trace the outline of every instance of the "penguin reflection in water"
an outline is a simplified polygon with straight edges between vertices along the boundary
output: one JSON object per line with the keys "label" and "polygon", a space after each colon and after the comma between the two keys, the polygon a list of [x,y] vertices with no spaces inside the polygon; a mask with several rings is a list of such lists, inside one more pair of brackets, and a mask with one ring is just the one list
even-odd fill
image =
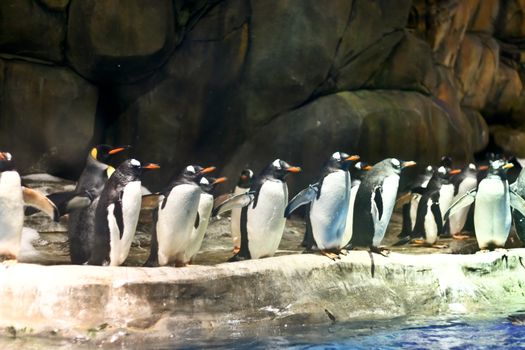
{"label": "penguin reflection in water", "polygon": [[120,165],[107,181],[100,195],[96,200],[94,240],[90,243],[91,247],[88,264],[95,265],[106,265],[117,266],[122,264],[127,258],[135,233],[140,211],[142,198],[141,183],[141,176],[144,170],[159,169],[158,165],[150,163],[143,165],[136,159],[128,159]]}
{"label": "penguin reflection in water", "polygon": [[191,165],[186,167],[178,177],[167,186],[161,193],[158,206],[154,214],[154,229],[152,233],[151,253],[144,266],[150,267],[167,265],[173,263],[177,266],[184,266],[188,264],[196,252],[192,247],[199,246],[202,242],[194,242],[200,235],[193,231],[198,230],[199,226],[204,225],[199,216],[199,205],[203,191],[201,187],[201,181],[205,174],[215,171],[214,167],[203,168],[197,165]]}
{"label": "penguin reflection in water", "polygon": [[351,193],[351,179],[348,169],[351,161],[356,161],[360,157],[356,155],[350,156],[347,154],[339,152],[335,152],[322,168],[320,180],[306,189],[302,191],[291,200],[286,209],[285,216],[288,217],[294,210],[303,205],[310,204],[310,208],[307,215],[307,231],[311,229],[311,233],[316,243],[322,254],[332,259],[337,258],[346,243],[344,239],[345,227],[348,220],[348,215]]}
{"label": "penguin reflection in water", "polygon": [[214,209],[214,216],[235,208],[242,207],[240,220],[241,238],[241,250],[228,261],[235,261],[273,256],[277,250],[283,234],[286,219],[284,215],[286,206],[288,202],[288,190],[285,179],[288,174],[301,172],[301,168],[293,166],[282,160],[277,159],[271,163],[254,179],[249,191],[243,194],[235,196],[223,202]]}
{"label": "penguin reflection in water", "polygon": [[395,205],[397,193],[399,185],[400,175],[403,169],[417,164],[412,161],[401,161],[395,158],[387,158],[373,166],[364,176],[356,196],[354,208],[354,215],[357,219],[353,221],[353,234],[351,242],[352,246],[369,247],[371,252],[379,253],[383,255],[388,253],[388,250],[379,248],[380,244],[383,239]]}
{"label": "penguin reflection in water", "polygon": [[56,207],[48,198],[36,191],[21,185],[21,177],[15,169],[12,155],[7,152],[0,152],[0,256],[5,256],[10,259],[8,263],[14,263],[19,256],[24,218],[24,204],[40,210],[56,221],[58,220],[58,211]]}
{"label": "penguin reflection in water", "polygon": [[512,218],[511,217],[511,207],[523,215],[525,215],[525,200],[516,193],[514,188],[510,188],[507,179],[507,170],[513,167],[513,163],[507,163],[502,160],[491,161],[487,177],[480,182],[477,190],[472,190],[468,192],[453,203],[445,216],[446,220],[462,208],[475,202],[474,215],[474,225],[477,242],[481,251],[492,250],[496,248],[503,248],[510,232]]}

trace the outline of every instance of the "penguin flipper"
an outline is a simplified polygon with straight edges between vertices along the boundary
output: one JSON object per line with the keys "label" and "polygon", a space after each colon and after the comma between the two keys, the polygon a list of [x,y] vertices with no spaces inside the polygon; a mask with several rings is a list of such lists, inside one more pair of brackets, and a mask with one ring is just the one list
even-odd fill
{"label": "penguin flipper", "polygon": [[34,208],[38,209],[46,214],[55,221],[59,221],[59,212],[55,204],[48,198],[39,192],[27,187],[22,187],[23,197],[25,204]]}
{"label": "penguin flipper", "polygon": [[219,204],[215,204],[212,212],[212,216],[216,216],[231,210],[235,208],[241,208],[249,205],[254,199],[255,193],[251,191],[249,192],[243,193],[232,197],[226,200]]}
{"label": "penguin flipper", "polygon": [[431,211],[434,217],[435,222],[437,227],[437,232],[438,236],[442,235],[444,230],[443,229],[443,224],[441,211],[439,206],[439,202],[435,201],[434,201],[431,206]]}
{"label": "penguin flipper", "polygon": [[457,212],[461,209],[470,205],[474,203],[477,190],[472,190],[467,192],[453,203],[451,205],[446,212],[444,217],[444,221],[447,222],[450,216],[454,215]]}
{"label": "penguin flipper", "polygon": [[306,188],[299,192],[288,204],[285,210],[284,217],[289,217],[293,211],[300,207],[313,201],[316,197],[319,191],[319,184],[311,184]]}
{"label": "penguin flipper", "polygon": [[121,240],[124,233],[124,224],[123,217],[122,202],[120,198],[119,200],[114,203],[113,215],[114,215],[119,230],[120,236]]}
{"label": "penguin flipper", "polygon": [[373,199],[373,204],[375,204],[375,208],[377,211],[378,217],[378,221],[382,219],[381,218],[383,213],[383,202],[381,192],[382,194],[382,188],[383,187],[380,186],[376,187],[372,195]]}
{"label": "penguin flipper", "polygon": [[518,194],[512,189],[508,192],[510,192],[510,205],[511,207],[525,216],[525,200]]}

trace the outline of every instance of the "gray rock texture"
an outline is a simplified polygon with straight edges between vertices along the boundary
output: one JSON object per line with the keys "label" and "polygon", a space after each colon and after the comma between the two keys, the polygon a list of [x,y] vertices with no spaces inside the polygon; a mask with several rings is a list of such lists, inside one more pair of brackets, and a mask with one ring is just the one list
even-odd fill
{"label": "gray rock texture", "polygon": [[[311,143],[322,147],[309,147],[310,162],[304,156],[288,161],[304,165],[306,176],[311,177],[318,169],[318,161],[336,149],[359,154],[369,162],[388,156],[410,157],[425,164],[448,152],[459,165],[490,144],[509,152],[523,145],[521,139],[514,137],[517,146],[510,148],[489,130],[525,130],[523,78],[524,26],[522,2],[497,0],[405,0],[399,1],[337,0],[326,2],[294,0],[285,1],[223,0],[96,1],[90,0],[7,0],[0,3],[0,60],[26,62],[27,79],[38,82],[44,65],[48,79],[61,82],[66,71],[89,90],[81,102],[54,86],[43,94],[37,89],[21,88],[13,78],[6,79],[8,63],[0,72],[1,94],[13,96],[0,101],[0,124],[5,125],[21,118],[17,110],[32,109],[23,119],[44,129],[54,128],[52,119],[40,120],[39,104],[57,105],[82,132],[81,143],[114,143],[134,145],[134,155],[142,160],[162,163],[162,170],[146,182],[158,188],[188,163],[213,164],[220,167],[252,162],[254,155],[244,151],[244,145],[258,145],[262,132],[271,135],[280,143],[256,151],[261,160],[301,153],[293,148],[298,143],[307,144],[310,136],[307,132],[312,106],[319,106],[316,118],[325,130]],[[82,157],[63,156],[59,138],[28,149],[14,138],[7,138],[1,146],[30,161],[20,162],[20,169],[25,173],[36,166],[30,160],[40,160],[37,169],[73,177],[78,173]],[[406,119],[401,114],[402,103],[415,99],[400,97],[384,128],[361,123],[359,114],[370,114],[370,106],[392,105],[394,99],[404,95],[417,96],[417,103],[408,102]],[[363,112],[357,113],[353,101],[328,108],[329,102],[345,94],[366,95]],[[419,135],[410,137],[406,145],[399,145],[399,130],[406,127]],[[343,124],[334,124],[341,114],[349,117]],[[333,139],[322,136],[335,133],[339,125],[341,134]],[[327,114],[328,110],[337,110],[335,117]],[[84,127],[88,119],[92,128]],[[297,115],[306,111],[304,119]]]}

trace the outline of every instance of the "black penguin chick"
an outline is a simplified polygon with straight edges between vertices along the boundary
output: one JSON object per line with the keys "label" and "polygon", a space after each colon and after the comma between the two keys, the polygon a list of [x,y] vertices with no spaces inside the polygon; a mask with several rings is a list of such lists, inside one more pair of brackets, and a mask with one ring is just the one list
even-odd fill
{"label": "black penguin chick", "polygon": [[116,266],[121,265],[126,259],[134,237],[140,211],[142,194],[141,187],[141,177],[144,170],[159,169],[158,165],[151,163],[143,165],[135,159],[128,159],[120,165],[107,181],[99,197],[95,212],[95,228],[93,240],[90,242],[91,246],[88,264],[95,265],[108,265]]}
{"label": "black penguin chick", "polygon": [[394,208],[399,183],[400,175],[403,169],[417,164],[412,161],[401,161],[395,158],[388,158],[374,165],[372,169],[364,175],[359,188],[357,192],[354,207],[354,216],[359,219],[353,221],[353,234],[351,242],[353,246],[369,247],[371,251],[383,254],[383,250],[378,248],[384,236]]}

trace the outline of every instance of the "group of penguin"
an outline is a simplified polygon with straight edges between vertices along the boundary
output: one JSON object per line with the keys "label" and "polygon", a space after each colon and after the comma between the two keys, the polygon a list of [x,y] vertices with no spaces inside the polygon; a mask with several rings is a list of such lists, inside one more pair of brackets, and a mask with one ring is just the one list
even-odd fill
{"label": "group of penguin", "polygon": [[[286,220],[298,207],[306,206],[306,228],[303,243],[309,250],[315,247],[325,256],[335,260],[350,247],[364,247],[386,256],[388,250],[381,246],[396,203],[401,173],[405,168],[415,166],[415,162],[388,158],[372,166],[359,161],[359,156],[338,152],[333,153],[322,167],[318,181],[301,191],[289,202],[286,177],[302,169],[279,159],[274,160],[256,176],[251,169],[244,169],[233,192],[216,198],[212,194],[215,186],[226,181],[224,177],[215,178],[210,175],[216,168],[189,164],[159,193],[144,194],[141,184],[143,172],[160,168],[156,163],[143,164],[135,159],[126,159],[116,169],[109,165],[110,158],[128,148],[98,145],[89,152],[84,168],[73,191],[56,193],[45,196],[22,185],[20,177],[14,168],[13,156],[7,152],[0,152],[0,254],[15,260],[19,253],[25,206],[37,208],[56,220],[63,215],[68,215],[68,233],[71,262],[75,264],[105,265],[118,266],[125,262],[133,240],[141,208],[153,208],[153,225],[150,256],[143,265],[149,267],[170,265],[183,266],[190,264],[200,249],[211,217],[231,211],[231,226],[234,254],[230,261],[261,258],[275,255],[283,234]],[[488,167],[467,166],[463,171],[451,169],[451,161],[446,157],[437,168],[429,166],[414,183],[403,208],[404,222],[399,244],[410,243],[433,245],[447,230],[457,236],[465,222],[469,205],[475,204],[474,217],[475,233],[481,249],[503,247],[510,231],[512,207],[518,233],[525,233],[525,172],[521,173],[516,182],[509,187],[506,172],[513,164],[500,159],[491,160]],[[488,172],[485,178],[479,175],[486,167]]]}

